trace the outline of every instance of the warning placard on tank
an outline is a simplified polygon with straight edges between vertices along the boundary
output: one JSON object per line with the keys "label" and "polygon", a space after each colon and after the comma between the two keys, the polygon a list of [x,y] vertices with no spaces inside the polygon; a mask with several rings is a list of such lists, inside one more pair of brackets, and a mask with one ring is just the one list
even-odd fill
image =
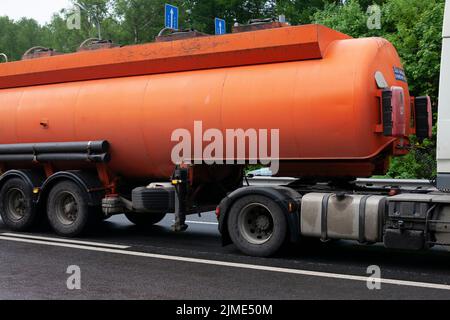
{"label": "warning placard on tank", "polygon": [[403,81],[403,82],[407,82],[407,77],[406,79],[405,71],[403,69],[396,67],[394,67],[394,72],[396,80]]}

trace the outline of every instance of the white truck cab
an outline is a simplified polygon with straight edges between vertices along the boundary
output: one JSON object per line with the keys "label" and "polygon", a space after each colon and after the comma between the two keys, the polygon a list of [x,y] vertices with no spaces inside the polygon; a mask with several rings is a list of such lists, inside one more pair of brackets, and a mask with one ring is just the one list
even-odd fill
{"label": "white truck cab", "polygon": [[438,144],[437,148],[438,176],[437,183],[439,189],[450,190],[450,0],[446,0],[446,4],[443,31],[443,40],[442,57],[440,81],[440,91],[438,117]]}

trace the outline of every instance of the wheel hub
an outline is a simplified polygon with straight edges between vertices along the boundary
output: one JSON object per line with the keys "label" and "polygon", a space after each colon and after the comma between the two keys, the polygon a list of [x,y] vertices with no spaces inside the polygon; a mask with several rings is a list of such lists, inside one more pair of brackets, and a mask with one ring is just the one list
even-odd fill
{"label": "wheel hub", "polygon": [[268,229],[270,224],[269,218],[266,216],[259,216],[256,221],[256,226],[259,230],[264,231]]}
{"label": "wheel hub", "polygon": [[262,245],[269,241],[272,237],[274,230],[273,225],[274,227],[273,219],[272,215],[269,209],[265,205],[255,203],[248,206],[242,210],[239,219],[239,227],[241,235],[245,238],[245,240],[254,245]]}
{"label": "wheel hub", "polygon": [[19,189],[13,189],[9,190],[6,196],[6,207],[8,215],[12,220],[17,221],[21,220],[25,217],[27,210],[27,204],[25,196],[23,192]]}
{"label": "wheel hub", "polygon": [[66,225],[70,225],[74,223],[77,219],[78,215],[78,207],[77,202],[75,198],[72,194],[68,193],[62,193],[58,198],[56,202],[57,204],[56,211],[57,217],[60,221],[62,223]]}

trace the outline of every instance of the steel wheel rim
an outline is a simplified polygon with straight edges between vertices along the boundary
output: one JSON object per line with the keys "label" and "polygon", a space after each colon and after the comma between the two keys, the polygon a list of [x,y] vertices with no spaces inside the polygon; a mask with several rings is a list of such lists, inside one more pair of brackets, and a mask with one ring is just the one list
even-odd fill
{"label": "steel wheel rim", "polygon": [[78,217],[78,204],[75,197],[72,193],[68,192],[64,192],[59,194],[55,200],[56,206],[56,217],[61,224],[68,226],[73,225],[76,221]]}
{"label": "steel wheel rim", "polygon": [[250,204],[243,209],[240,214],[238,223],[240,232],[244,239],[251,244],[256,245],[262,245],[268,242],[272,238],[274,230],[274,224],[273,217],[269,209],[265,206],[261,204]]}
{"label": "steel wheel rim", "polygon": [[14,221],[20,221],[25,218],[28,208],[27,204],[26,197],[23,191],[17,188],[13,188],[8,191],[6,195],[6,199],[7,213],[9,218]]}

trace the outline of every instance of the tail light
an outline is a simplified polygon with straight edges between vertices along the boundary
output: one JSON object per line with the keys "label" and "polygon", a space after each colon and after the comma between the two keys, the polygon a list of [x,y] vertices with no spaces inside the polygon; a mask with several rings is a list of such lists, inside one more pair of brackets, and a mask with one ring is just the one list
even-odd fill
{"label": "tail light", "polygon": [[219,218],[220,220],[221,213],[221,209],[219,205],[216,209],[215,213],[218,220]]}
{"label": "tail light", "polygon": [[383,123],[383,133],[385,136],[400,137],[404,137],[406,134],[406,120],[405,97],[403,88],[399,87],[392,87],[389,89],[383,90],[382,95]]}
{"label": "tail light", "polygon": [[415,113],[416,133],[417,138],[422,140],[427,138],[431,138],[432,136],[433,119],[431,100],[429,96],[425,96],[423,97],[419,97],[415,98],[415,110],[414,108]]}

